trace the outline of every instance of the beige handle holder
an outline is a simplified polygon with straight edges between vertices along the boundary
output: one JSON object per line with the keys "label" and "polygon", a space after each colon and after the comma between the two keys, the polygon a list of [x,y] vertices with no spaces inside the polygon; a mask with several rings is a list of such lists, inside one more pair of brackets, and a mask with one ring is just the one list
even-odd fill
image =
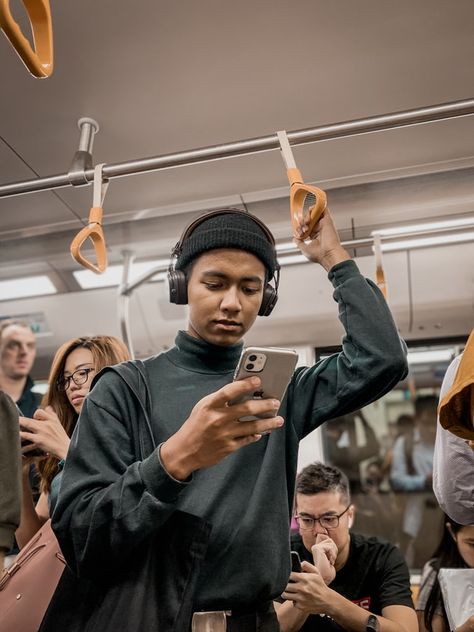
{"label": "beige handle holder", "polygon": [[0,27],[3,31],[29,71],[35,78],[45,78],[51,76],[53,69],[53,37],[51,13],[49,0],[21,0],[29,17],[33,39],[34,48],[31,47],[30,43],[13,17],[10,8],[10,0],[0,0]]}
{"label": "beige handle holder", "polygon": [[[102,227],[103,209],[102,207],[108,185],[108,181],[104,180],[102,174],[104,163],[96,165],[94,169],[94,182],[93,205],[89,213],[88,224],[76,235],[71,244],[70,249],[72,257],[82,266],[98,274],[103,273],[107,267],[107,256],[105,239]],[[88,238],[93,242],[96,259],[96,263],[94,263],[81,254],[81,248]]]}
{"label": "beige handle holder", "polygon": [[372,234],[373,238],[373,246],[375,258],[376,270],[376,282],[384,297],[387,301],[388,295],[385,274],[383,268],[382,254],[381,241],[381,235],[375,232]]}
{"label": "beige handle holder", "polygon": [[[327,198],[324,191],[316,187],[304,183],[302,176],[296,165],[286,132],[280,130],[277,134],[279,140],[282,156],[287,169],[287,174],[290,185],[290,213],[294,236],[300,239],[307,239],[311,234],[314,227],[327,207]],[[306,230],[301,233],[301,225],[306,224]]]}

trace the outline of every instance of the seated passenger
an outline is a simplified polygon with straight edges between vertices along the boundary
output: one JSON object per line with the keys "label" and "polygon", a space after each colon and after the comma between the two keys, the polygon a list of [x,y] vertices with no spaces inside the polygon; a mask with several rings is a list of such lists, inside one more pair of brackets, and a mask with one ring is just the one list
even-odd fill
{"label": "seated passenger", "polygon": [[[45,408],[38,408],[32,418],[20,417],[21,439],[30,443],[22,448],[23,456],[23,499],[20,525],[16,533],[16,538],[21,549],[52,514],[58,495],[63,466],[68,450],[71,436],[76,424],[85,398],[89,391],[93,376],[104,367],[127,360],[129,356],[126,347],[119,339],[109,336],[97,336],[72,339],[61,346],[54,357],[49,377],[49,389],[44,399]],[[32,460],[36,461],[41,478],[40,487],[41,494],[35,508],[28,477],[29,468]],[[32,453],[40,452],[43,456],[28,456]]]}
{"label": "seated passenger", "polygon": [[[438,579],[439,568],[474,568],[474,525],[462,526],[452,521],[446,516],[443,535],[432,559],[427,562],[424,567],[416,607],[420,632],[448,632],[450,628],[448,622]],[[472,632],[474,628],[474,615],[466,620],[461,626],[457,628],[456,632]]]}
{"label": "seated passenger", "polygon": [[10,550],[13,543],[14,532],[20,521],[21,491],[20,474],[20,450],[18,412],[13,400],[4,392],[0,390],[0,577],[4,567],[5,554]]}
{"label": "seated passenger", "polygon": [[[374,537],[366,537],[350,532],[355,510],[350,498],[348,479],[341,470],[317,462],[304,468],[297,478],[295,505],[300,534],[292,536],[292,549],[297,551],[303,560],[301,573],[291,573],[289,582],[283,595],[285,603],[275,605],[282,632],[361,630],[387,632],[417,632],[416,615],[412,604],[409,572],[401,553],[394,545]],[[323,575],[313,563],[311,551],[321,536],[328,536],[336,544],[338,551],[334,566],[336,571],[334,580],[327,586]]]}

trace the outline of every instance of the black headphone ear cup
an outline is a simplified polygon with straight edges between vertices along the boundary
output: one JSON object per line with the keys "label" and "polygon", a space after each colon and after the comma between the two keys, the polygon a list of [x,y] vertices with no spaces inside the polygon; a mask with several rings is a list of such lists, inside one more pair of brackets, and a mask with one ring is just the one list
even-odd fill
{"label": "black headphone ear cup", "polygon": [[278,298],[277,290],[272,286],[268,282],[264,289],[262,301],[258,314],[260,316],[269,316],[277,302]]}
{"label": "black headphone ear cup", "polygon": [[170,269],[168,272],[169,296],[170,302],[176,304],[183,305],[188,303],[187,288],[187,281],[184,272],[180,270]]}

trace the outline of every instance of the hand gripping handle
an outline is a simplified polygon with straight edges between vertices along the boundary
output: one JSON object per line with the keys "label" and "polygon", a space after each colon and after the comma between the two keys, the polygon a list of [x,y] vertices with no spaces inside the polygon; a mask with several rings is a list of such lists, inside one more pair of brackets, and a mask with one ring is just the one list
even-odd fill
{"label": "hand gripping handle", "polygon": [[[327,198],[325,192],[321,189],[304,183],[300,171],[296,168],[291,168],[287,170],[288,179],[290,183],[290,213],[294,236],[300,239],[305,239],[311,235],[314,227],[317,223],[327,207]],[[315,201],[309,210],[310,215],[309,220],[305,217],[303,211],[306,198],[309,194],[315,197]],[[305,220],[307,223],[307,229],[301,234],[300,227]]]}

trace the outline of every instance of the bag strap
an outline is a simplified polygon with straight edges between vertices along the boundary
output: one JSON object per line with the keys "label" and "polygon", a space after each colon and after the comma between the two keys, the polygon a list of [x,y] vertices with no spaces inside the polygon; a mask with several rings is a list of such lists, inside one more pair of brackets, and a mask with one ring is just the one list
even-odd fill
{"label": "bag strap", "polygon": [[129,361],[113,366],[104,368],[94,379],[91,387],[95,384],[96,380],[105,372],[112,371],[117,374],[125,383],[128,389],[139,405],[139,415],[138,419],[132,418],[134,436],[137,438],[139,447],[139,454],[136,455],[138,460],[143,460],[149,456],[157,447],[157,443],[153,433],[151,421],[152,409],[152,401],[150,383],[148,372],[145,362],[138,360]]}

